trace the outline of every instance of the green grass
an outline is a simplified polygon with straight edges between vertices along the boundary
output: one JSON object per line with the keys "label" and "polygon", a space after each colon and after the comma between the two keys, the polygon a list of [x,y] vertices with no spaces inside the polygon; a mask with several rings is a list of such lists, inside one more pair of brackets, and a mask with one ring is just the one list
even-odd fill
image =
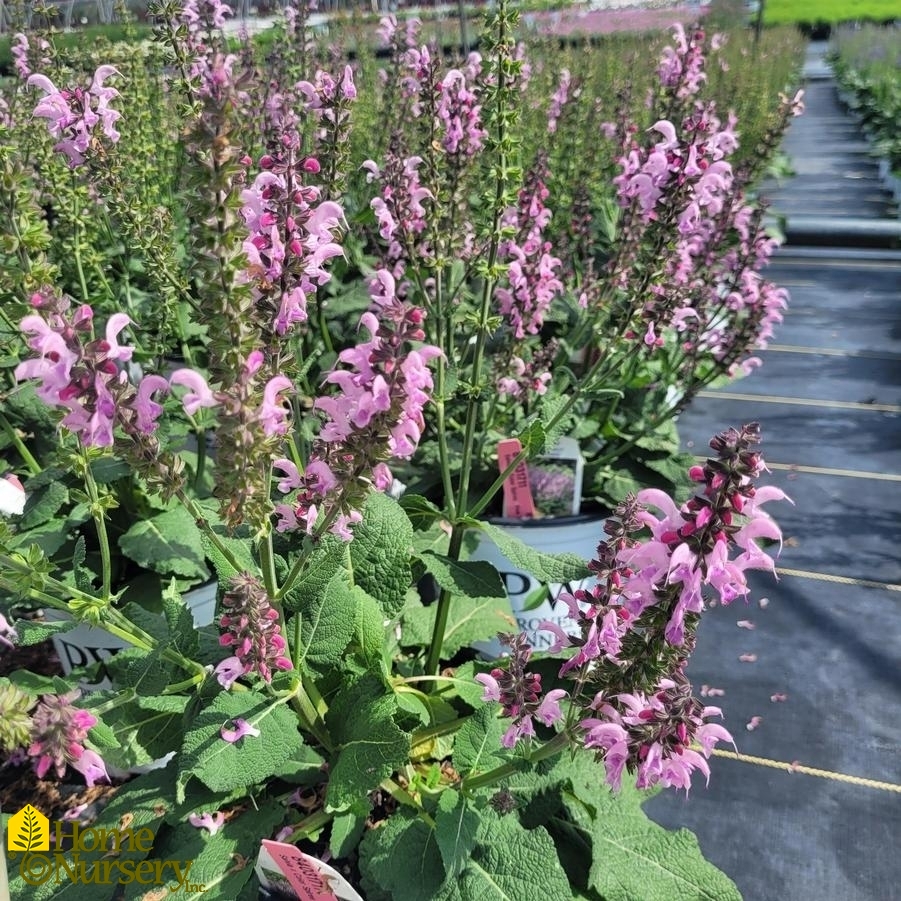
{"label": "green grass", "polygon": [[862,20],[880,22],[901,18],[901,2],[897,0],[764,0],[765,4],[764,18],[767,24],[794,24],[819,22],[833,24]]}

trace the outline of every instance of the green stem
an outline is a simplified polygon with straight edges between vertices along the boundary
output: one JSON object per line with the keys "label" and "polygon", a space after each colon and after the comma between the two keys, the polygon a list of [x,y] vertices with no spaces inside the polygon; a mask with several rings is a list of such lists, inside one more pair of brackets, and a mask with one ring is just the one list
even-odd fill
{"label": "green stem", "polygon": [[0,412],[0,426],[22,458],[31,475],[36,475],[43,471],[40,465],[22,441],[13,426],[2,412]]}
{"label": "green stem", "polygon": [[90,501],[91,514],[97,531],[101,557],[102,577],[102,597],[104,601],[108,601],[111,595],[112,567],[110,545],[106,525],[106,517],[105,510],[101,503],[98,489],[91,470],[90,462],[86,450],[82,449],[81,454],[84,467],[84,482]]}
{"label": "green stem", "polygon": [[411,741],[411,746],[415,746],[431,739],[446,735],[451,734],[459,730],[470,719],[468,716],[450,720],[422,730],[418,730],[412,734]]}
{"label": "green stem", "polygon": [[293,827],[291,834],[283,840],[289,843],[295,843],[298,839],[306,838],[313,833],[321,829],[329,823],[334,818],[334,813],[323,810],[319,810],[303,819]]}
{"label": "green stem", "polygon": [[433,818],[424,811],[420,803],[407,791],[393,780],[389,778],[383,781],[380,787],[391,795],[396,800],[403,805],[411,807],[416,810],[418,814],[431,828],[435,828],[435,822]]}
{"label": "green stem", "polygon": [[[523,765],[519,762],[512,761],[480,775],[464,779],[462,786],[463,791],[473,791],[493,784],[521,771]],[[571,744],[569,734],[562,731],[527,757],[529,763],[534,764],[554,756],[567,748]]]}
{"label": "green stem", "polygon": [[[442,588],[436,606],[436,617],[425,668],[428,674],[435,674],[439,671],[441,653],[449,615],[452,597],[451,592],[446,589]],[[451,535],[448,552],[448,556],[453,560],[458,560],[462,546],[465,531],[465,527],[459,524],[454,524]]]}

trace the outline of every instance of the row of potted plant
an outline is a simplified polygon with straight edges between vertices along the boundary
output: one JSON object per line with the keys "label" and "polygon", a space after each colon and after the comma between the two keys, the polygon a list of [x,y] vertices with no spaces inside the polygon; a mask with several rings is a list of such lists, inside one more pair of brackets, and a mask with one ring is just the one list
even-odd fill
{"label": "row of potted plant", "polygon": [[[121,786],[99,822],[155,830],[154,859],[183,854],[213,897],[248,897],[258,889],[247,865],[268,834],[344,861],[368,899],[478,898],[492,885],[509,897],[623,898],[694,891],[736,898],[731,882],[703,861],[691,836],[663,832],[641,814],[642,790],[660,785],[687,789],[725,732],[684,675],[707,590],[724,603],[748,596],[746,570],[774,567],[760,543],[780,536],[762,505],[782,492],[754,485],[764,468],[753,423],[714,438],[710,460],[684,469],[697,490],[682,506],[645,476],[677,482],[672,418],[701,387],[750,367],[780,318],[786,294],[760,274],[774,246],[749,195],[755,166],[732,166],[740,124],[704,96],[708,37],[678,27],[661,55],[644,123],[624,100],[612,120],[597,119],[598,179],[560,153],[583,88],[563,71],[547,109],[544,147],[521,130],[529,61],[513,38],[516,17],[500,2],[487,23],[481,54],[450,65],[390,19],[382,25],[390,55],[378,98],[359,108],[362,79],[348,63],[314,70],[302,10],[287,10],[282,51],[262,70],[246,55],[230,53],[221,29],[228,8],[208,0],[158,6],[160,46],[79,72],[65,68],[41,38],[17,38],[20,82],[6,104],[2,196],[9,215],[2,284],[8,383],[1,426],[7,447],[0,540],[0,586],[17,609],[38,605],[72,621],[3,620],[7,642],[65,638],[78,623],[98,626],[130,646],[103,663],[112,688],[82,695],[68,682],[18,673],[2,683],[0,746],[42,776],[74,767],[92,784],[115,770],[160,766]],[[584,554],[543,553],[489,518],[574,511],[585,495],[617,502]],[[560,589],[553,612],[525,632],[511,615],[509,566]],[[212,572],[218,584],[218,619],[199,629],[182,593]],[[782,98],[757,155],[766,156],[801,100]],[[504,662],[481,663],[469,648],[501,632]],[[353,150],[382,130],[386,139],[358,170]],[[156,575],[149,592],[125,580],[133,563]],[[612,467],[641,450],[639,471]],[[138,862],[149,851],[130,847],[117,860]],[[504,561],[478,559],[491,541]],[[60,887],[47,883],[29,897],[53,897]],[[27,891],[24,856],[13,887]]]}

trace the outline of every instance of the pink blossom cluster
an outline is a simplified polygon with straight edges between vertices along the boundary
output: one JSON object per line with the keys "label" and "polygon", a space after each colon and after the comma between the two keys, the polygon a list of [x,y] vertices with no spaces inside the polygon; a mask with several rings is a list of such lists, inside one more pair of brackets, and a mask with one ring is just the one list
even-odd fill
{"label": "pink blossom cluster", "polygon": [[80,692],[74,691],[63,695],[43,695],[32,716],[31,743],[26,752],[28,756],[35,758],[35,772],[38,778],[42,778],[53,768],[59,778],[64,776],[68,764],[83,775],[88,785],[92,786],[98,781],[109,781],[104,761],[98,753],[85,747],[88,730],[97,724],[97,719],[89,711],[75,707],[74,702],[79,698]]}
{"label": "pink blossom cluster", "polygon": [[503,748],[513,748],[521,738],[535,737],[534,718],[548,727],[561,721],[563,716],[559,702],[568,694],[563,689],[553,689],[542,696],[541,675],[525,670],[533,651],[524,634],[515,636],[501,636],[501,643],[509,647],[510,658],[505,669],[495,668],[489,673],[477,674],[474,679],[486,688],[482,700],[500,702],[502,709],[502,715],[512,721],[501,740]]}
{"label": "pink blossom cluster", "polygon": [[473,157],[482,149],[487,132],[482,126],[481,110],[476,89],[472,86],[481,69],[479,58],[471,61],[469,74],[457,69],[451,69],[440,83],[437,107],[437,117],[441,125],[441,144],[446,154],[453,156]]}
{"label": "pink blossom cluster", "polygon": [[530,172],[523,187],[519,192],[518,205],[505,216],[505,223],[517,228],[516,237],[502,242],[499,248],[499,259],[507,264],[506,285],[495,289],[495,297],[500,311],[507,319],[517,340],[521,340],[528,334],[534,335],[540,331],[546,313],[552,302],[563,291],[563,284],[557,274],[562,261],[551,254],[551,242],[544,240],[544,232],[551,218],[551,212],[544,203],[549,194],[542,177],[543,164],[539,162],[538,166]]}
{"label": "pink blossom cluster", "polygon": [[380,185],[380,196],[375,197],[370,204],[378,222],[380,236],[388,243],[382,261],[391,271],[395,279],[399,280],[403,277],[408,245],[416,242],[427,228],[426,202],[434,200],[432,193],[421,184],[419,168],[423,161],[421,157],[414,156],[403,159],[389,151],[381,168],[372,159],[364,162],[363,167],[367,172],[367,181],[377,181]]}
{"label": "pink blossom cluster", "polygon": [[298,82],[297,89],[304,97],[307,110],[318,113],[326,118],[334,118],[334,107],[341,101],[351,101],[357,98],[357,91],[354,83],[352,67],[346,64],[339,82],[324,70],[317,70],[313,82],[305,81]]}
{"label": "pink blossom cluster", "polygon": [[[37,395],[46,404],[63,408],[68,411],[62,421],[63,426],[77,435],[84,446],[110,446],[113,442],[113,430],[116,423],[120,388],[128,380],[118,365],[131,360],[133,349],[119,344],[118,336],[131,321],[125,313],[111,315],[106,325],[104,338],[93,339],[93,309],[84,304],[70,314],[68,300],[54,295],[49,291],[34,293],[30,303],[39,311],[22,319],[20,330],[28,336],[27,344],[38,356],[19,363],[14,372],[15,380],[40,379]],[[136,410],[138,417],[147,415],[146,408]]]}
{"label": "pink blossom cluster", "polygon": [[564,108],[571,98],[571,91],[573,87],[572,76],[568,69],[564,68],[560,70],[560,78],[557,89],[552,96],[548,111],[548,133],[552,135],[556,133],[557,125]]}
{"label": "pink blossom cluster", "polygon": [[661,83],[664,87],[673,89],[680,100],[696,95],[702,83],[706,80],[704,50],[704,32],[700,29],[694,29],[689,37],[681,24],[675,24],[674,31],[675,48],[667,46],[664,50],[662,59],[658,68],[658,75]]}
{"label": "pink blossom cluster", "polygon": [[60,139],[53,149],[67,156],[70,168],[75,168],[83,164],[90,149],[99,139],[95,131],[96,126],[100,124],[102,132],[110,143],[117,143],[120,136],[114,125],[122,115],[108,104],[120,95],[116,89],[104,85],[105,79],[120,74],[113,66],[105,65],[98,68],[87,91],[79,87],[72,90],[59,90],[45,75],[33,74],[27,80],[28,86],[34,86],[44,92],[44,96],[33,110],[33,116],[40,118],[46,118],[51,136]]}
{"label": "pink blossom cluster", "polygon": [[290,670],[294,667],[285,654],[286,643],[280,632],[278,612],[273,608],[264,588],[257,578],[246,572],[232,578],[222,600],[223,613],[218,623],[224,631],[219,640],[220,646],[231,649],[233,655],[218,664],[215,670],[218,682],[228,689],[240,676],[255,673],[269,683],[275,670]]}
{"label": "pink blossom cluster", "polygon": [[0,613],[0,647],[4,647],[11,650],[14,646],[14,642],[18,639],[18,635],[13,627],[2,613]]}
{"label": "pink blossom cluster", "polygon": [[427,362],[440,354],[438,348],[424,345],[412,350],[409,344],[423,341],[423,312],[397,298],[394,278],[386,270],[378,270],[370,288],[374,308],[361,316],[360,325],[369,332],[371,338],[339,353],[339,365],[324,380],[338,389],[336,394],[317,398],[313,406],[326,416],[303,474],[289,459],[276,460],[275,466],[285,474],[278,487],[284,493],[299,489],[292,503],[278,505],[279,531],[299,529],[312,534],[320,516],[324,515],[331,531],[346,540],[353,538],[349,527],[362,518],[357,508],[370,487],[385,491],[393,481],[385,461],[392,458],[407,459],[415,452],[424,427],[423,411],[433,385]]}
{"label": "pink blossom cluster", "polygon": [[[755,423],[719,434],[710,442],[716,456],[691,469],[689,476],[703,488],[680,508],[661,490],[648,489],[624,501],[604,527],[606,535],[589,567],[597,581],[592,588],[560,593],[577,628],[574,635],[549,620],[539,626],[556,637],[548,653],[570,652],[558,675],[577,683],[570,702],[585,709],[580,723],[586,747],[597,750],[605,765],[609,784],[618,787],[624,766],[638,773],[640,786],[659,784],[688,789],[693,769],[708,774],[706,759],[716,741],[732,739],[722,727],[705,722],[720,712],[693,699],[684,672],[707,591],[712,591],[721,605],[749,595],[746,572],[755,568],[775,572],[774,560],[757,544],[761,540],[780,540],[780,528],[762,508],[769,501],[786,498],[775,486],[755,487],[754,480],[766,467],[754,446],[759,442],[759,426]],[[586,703],[580,692],[587,681],[604,687]],[[479,678],[487,688],[485,699],[495,699],[498,677],[492,672],[493,683]],[[649,659],[658,662],[648,670]]]}
{"label": "pink blossom cluster", "polygon": [[242,246],[249,262],[243,277],[253,285],[254,300],[269,318],[272,330],[278,335],[285,335],[294,324],[307,320],[307,297],[332,277],[324,267],[328,260],[343,253],[337,237],[343,218],[343,209],[333,201],[320,201],[319,188],[302,183],[304,174],[317,173],[321,167],[315,157],[297,158],[296,139],[285,136],[281,150],[263,156],[260,160],[261,171],[250,186],[241,192],[241,213],[249,233]]}
{"label": "pink blossom cluster", "polygon": [[49,43],[46,39],[33,36],[34,44],[30,41],[28,36],[23,33],[16,33],[12,38],[10,49],[13,60],[14,67],[19,78],[25,80],[33,73],[33,65],[40,69],[47,69],[52,62],[48,55],[51,48]]}

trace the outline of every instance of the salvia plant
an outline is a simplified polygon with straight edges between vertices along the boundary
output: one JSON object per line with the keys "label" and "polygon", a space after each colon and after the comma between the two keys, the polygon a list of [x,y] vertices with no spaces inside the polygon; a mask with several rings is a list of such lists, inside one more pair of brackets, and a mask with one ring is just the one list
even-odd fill
{"label": "salvia plant", "polygon": [[[229,10],[217,0],[158,4],[156,47],[69,66],[45,36],[16,38],[18,82],[6,104],[2,128],[20,143],[0,153],[9,230],[3,245],[4,434],[12,470],[0,482],[0,588],[6,595],[0,645],[30,645],[90,623],[130,646],[103,663],[112,688],[88,693],[71,680],[18,673],[0,681],[0,747],[11,765],[32,766],[39,777],[75,770],[90,784],[126,777],[97,823],[154,830],[153,857],[194,859],[192,878],[221,899],[256,895],[252,865],[261,838],[274,836],[343,862],[367,899],[477,899],[492,891],[512,899],[681,897],[686,884],[699,894],[738,897],[732,882],[704,861],[690,835],[674,839],[640,811],[647,790],[707,780],[715,744],[732,741],[716,710],[694,698],[686,669],[707,602],[746,602],[749,570],[775,571],[767,546],[781,536],[763,505],[785,495],[756,481],[765,470],[755,422],[714,437],[709,459],[684,471],[688,500],[619,475],[612,465],[643,446],[671,482],[671,419],[705,384],[750,368],[780,318],[786,294],[759,274],[775,245],[750,197],[755,165],[732,165],[741,124],[702,95],[708,41],[699,29],[677,29],[659,64],[642,123],[624,94],[606,111],[564,70],[543,102],[548,129],[537,147],[521,131],[531,67],[505,2],[490,14],[479,53],[448,67],[438,47],[418,45],[415,28],[386,20],[380,30],[391,51],[369,98],[360,72],[310,43],[305,8],[290,8],[269,66],[221,32]],[[537,552],[484,519],[516,464],[549,453],[563,434],[578,437],[589,455],[589,495],[617,497],[591,560]],[[553,644],[541,655],[515,633],[502,577],[491,564],[466,558],[469,539],[480,532],[541,581],[567,584],[568,627],[542,622]],[[555,142],[588,113],[599,155],[594,179]],[[211,572],[219,585],[216,622],[197,627],[182,593]],[[122,555],[156,574],[156,612],[127,580]],[[758,157],[772,148],[801,99],[778,101]],[[572,473],[547,466],[535,490],[557,499],[571,492]],[[502,632],[502,659],[479,660],[469,646]],[[518,437],[523,451],[501,471],[495,461],[497,440]],[[38,607],[58,613],[52,623],[17,614]],[[29,898],[54,897],[59,884],[28,888]],[[363,158],[356,115],[373,138]],[[431,604],[417,590],[425,581],[437,590]]]}

